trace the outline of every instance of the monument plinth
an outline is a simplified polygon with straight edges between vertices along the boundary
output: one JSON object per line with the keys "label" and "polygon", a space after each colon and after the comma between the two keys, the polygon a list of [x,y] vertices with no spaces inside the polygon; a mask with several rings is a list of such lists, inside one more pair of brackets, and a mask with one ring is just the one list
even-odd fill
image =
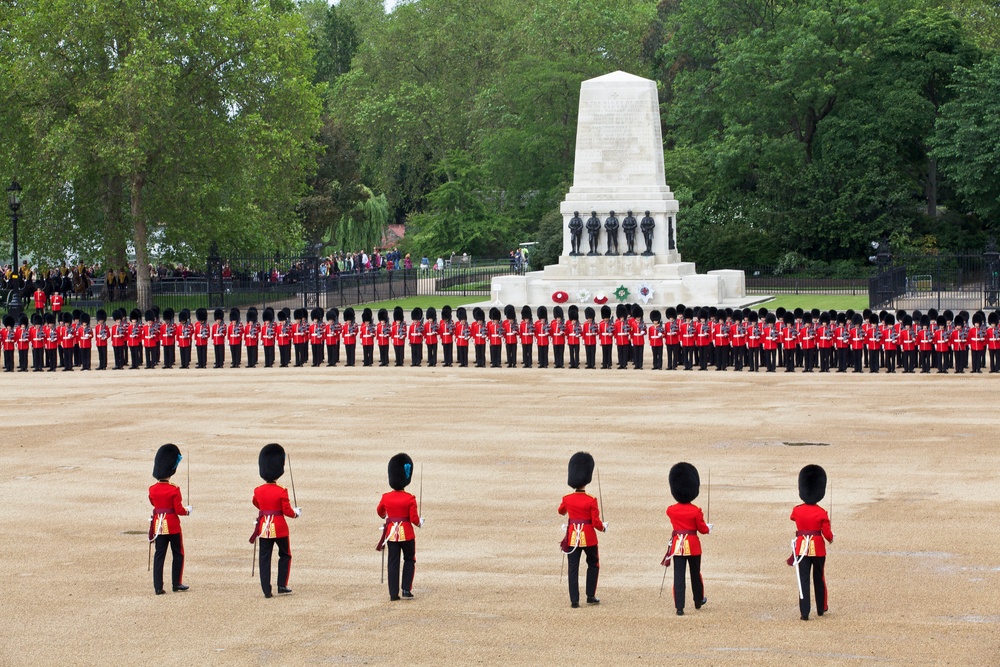
{"label": "monument plinth", "polygon": [[560,208],[563,218],[563,249],[558,263],[525,275],[492,279],[493,299],[506,303],[552,304],[556,292],[566,292],[571,303],[594,305],[606,298],[613,303],[622,286],[629,292],[628,301],[662,306],[680,303],[703,305],[741,305],[746,303],[744,275],[739,271],[715,271],[698,276],[693,263],[683,262],[677,248],[676,222],[679,206],[665,180],[658,97],[655,82],[618,71],[581,83],[573,184]]}

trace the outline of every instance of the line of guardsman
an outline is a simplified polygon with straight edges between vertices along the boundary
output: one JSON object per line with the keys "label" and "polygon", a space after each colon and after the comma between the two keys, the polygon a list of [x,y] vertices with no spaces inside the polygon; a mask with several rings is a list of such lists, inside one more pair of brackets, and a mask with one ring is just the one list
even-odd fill
{"label": "line of guardsman", "polygon": [[[556,512],[566,519],[560,549],[568,562],[568,584],[571,608],[580,608],[579,573],[581,557],[586,556],[586,604],[600,605],[597,590],[600,566],[597,532],[607,532],[609,524],[603,511],[598,472],[598,498],[585,491],[593,480],[596,465],[592,454],[577,451],[568,462],[567,483],[574,491],[562,497]],[[287,488],[277,484],[288,462],[290,479],[290,459],[282,446],[274,442],[261,448],[258,458],[259,475],[266,482],[254,489],[252,504],[258,512],[249,541],[259,548],[260,583],[265,598],[272,598],[271,559],[275,545],[279,552],[277,592],[284,595],[293,592],[289,586],[292,557],[287,519],[302,517],[302,509],[297,506],[293,479],[291,499]],[[687,575],[689,571],[694,607],[699,610],[707,601],[701,573],[702,550],[699,534],[708,535],[712,530],[709,487],[708,519],[694,501],[700,494],[700,476],[696,467],[684,461],[672,466],[667,477],[671,495],[677,502],[665,509],[672,529],[661,565],[667,569],[675,561],[673,595],[676,615],[684,615]],[[811,609],[810,579],[815,592],[816,610],[821,617],[829,608],[825,576],[826,543],[835,540],[829,513],[817,504],[825,497],[828,476],[822,467],[810,464],[799,470],[798,492],[803,503],[793,508],[790,518],[797,525],[787,564],[795,567],[801,620],[808,620]],[[387,471],[390,491],[382,495],[375,512],[384,521],[375,549],[388,556],[388,590],[391,601],[413,599],[415,564],[415,530],[425,524],[419,498],[404,490],[413,479],[414,462],[406,453],[398,453],[389,460]],[[193,506],[184,504],[180,487],[170,482],[183,457],[177,445],[167,443],[159,448],[154,458],[153,477],[158,481],[149,487],[148,498],[153,508],[149,523],[150,560],[155,594],[165,594],[163,570],[168,547],[172,553],[171,583],[174,593],[190,590],[183,582],[184,550],[179,517],[191,515]]]}
{"label": "line of guardsman", "polygon": [[648,324],[641,305],[618,304],[613,318],[610,306],[580,308],[555,306],[550,320],[547,306],[522,307],[519,320],[514,306],[471,309],[471,320],[465,308],[413,309],[407,322],[402,308],[373,310],[365,307],[358,322],[353,308],[339,309],[247,309],[244,322],[240,309],[232,308],[226,323],[223,308],[215,309],[211,323],[206,308],[176,313],[172,310],[115,310],[110,319],[100,310],[93,326],[89,314],[79,311],[23,316],[17,321],[6,315],[0,335],[5,371],[29,371],[29,351],[32,371],[90,370],[92,348],[97,347],[97,370],[153,367],[207,368],[210,347],[215,368],[224,367],[227,357],[231,367],[241,367],[245,351],[247,367],[257,367],[259,348],[263,348],[263,366],[338,366],[343,348],[345,365],[354,367],[359,344],[363,366],[381,365],[403,366],[407,346],[411,366],[439,364],[444,366],[517,367],[519,345],[521,366],[548,368],[551,354],[554,368],[596,368],[600,350],[600,368],[643,368],[645,346],[650,348],[653,369],[745,370],[825,372],[870,371],[940,373],[966,371],[981,373],[989,361],[989,373],[1000,372],[1000,313],[936,311],[856,312],[751,309],[671,307],[650,311]]}

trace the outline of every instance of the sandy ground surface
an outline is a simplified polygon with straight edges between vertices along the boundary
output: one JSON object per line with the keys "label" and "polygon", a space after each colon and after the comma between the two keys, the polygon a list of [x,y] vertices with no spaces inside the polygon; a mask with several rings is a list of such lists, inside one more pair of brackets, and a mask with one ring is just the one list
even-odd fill
{"label": "sandy ground surface", "polygon": [[[998,376],[765,375],[636,371],[421,369],[401,368],[145,371],[3,375],[5,441],[0,451],[0,605],[0,665],[538,664],[859,665],[1000,665],[1000,528],[996,522],[999,458]],[[556,514],[570,454],[583,448],[598,461],[609,533],[601,536],[601,606],[571,610],[560,572],[561,517]],[[251,571],[252,489],[258,484],[256,454],[267,441],[281,442],[291,454],[302,519],[292,522],[292,595],[265,600]],[[658,597],[667,535],[667,470],[680,459],[702,469],[704,508],[711,467],[711,519],[717,528],[705,541],[703,568],[709,604],[680,618],[674,615],[669,579],[663,597]],[[183,519],[189,592],[154,596],[147,563],[148,488],[154,450],[166,441],[176,442],[191,459],[191,517]],[[792,568],[786,567],[797,472],[806,462],[825,465],[833,484],[834,542],[828,562],[830,613],[801,623]],[[375,504],[386,487],[385,461],[402,449],[422,468],[425,527],[418,534],[416,601],[391,603],[379,577]],[[175,481],[185,488],[184,463]]]}

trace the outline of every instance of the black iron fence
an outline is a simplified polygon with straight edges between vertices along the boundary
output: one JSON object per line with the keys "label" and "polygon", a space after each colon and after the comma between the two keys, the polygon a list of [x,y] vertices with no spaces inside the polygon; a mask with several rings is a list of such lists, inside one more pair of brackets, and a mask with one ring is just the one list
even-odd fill
{"label": "black iron fence", "polygon": [[870,298],[871,307],[889,307],[926,310],[931,309],[974,310],[997,307],[1000,290],[1000,280],[996,258],[1000,253],[988,250],[983,253],[943,253],[916,255],[894,255],[891,259],[891,266],[887,266],[876,280],[889,280],[883,275],[892,275],[893,287],[891,291],[884,289]]}
{"label": "black iron fence", "polygon": [[784,272],[775,266],[753,266],[743,268],[747,294],[819,294],[864,295],[868,289],[868,280],[865,270],[859,269],[856,277],[825,276],[807,273],[794,273]]}

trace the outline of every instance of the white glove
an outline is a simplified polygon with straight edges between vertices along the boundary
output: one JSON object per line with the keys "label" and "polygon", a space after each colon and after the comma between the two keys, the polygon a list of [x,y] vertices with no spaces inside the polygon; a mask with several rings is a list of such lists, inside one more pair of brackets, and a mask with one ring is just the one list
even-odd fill
{"label": "white glove", "polygon": [[714,524],[710,523],[707,524],[709,530],[709,534],[711,533],[714,527]]}
{"label": "white glove", "polygon": [[193,506],[188,505],[190,506],[185,506],[185,509],[188,515],[190,515],[191,514],[193,510]]}
{"label": "white glove", "polygon": [[608,521],[604,521],[603,524],[604,525],[603,532],[607,532],[609,527],[609,523]]}
{"label": "white glove", "polygon": [[425,518],[421,517],[418,526],[420,528],[422,528],[425,522]]}
{"label": "white glove", "polygon": [[293,509],[295,518],[299,518],[301,516],[302,512],[302,508],[298,507],[294,508]]}

